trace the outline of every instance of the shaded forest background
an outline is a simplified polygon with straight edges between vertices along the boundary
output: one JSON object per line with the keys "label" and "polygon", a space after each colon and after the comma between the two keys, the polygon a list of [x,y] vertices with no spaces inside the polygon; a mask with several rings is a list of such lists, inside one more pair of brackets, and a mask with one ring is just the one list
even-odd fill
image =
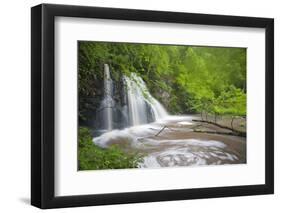
{"label": "shaded forest background", "polygon": [[129,76],[131,72],[135,72],[145,81],[150,92],[154,97],[160,101],[171,114],[201,113],[202,117],[210,115],[215,116],[219,115],[240,116],[246,116],[246,48],[240,48],[202,47],[188,46],[166,45],[140,44],[122,43],[96,42],[80,41],[78,44],[79,52],[79,115],[80,121],[85,120],[87,116],[84,112],[88,110],[94,110],[98,107],[102,94],[103,67],[105,63],[109,65],[111,74],[115,82],[122,81],[122,75]]}

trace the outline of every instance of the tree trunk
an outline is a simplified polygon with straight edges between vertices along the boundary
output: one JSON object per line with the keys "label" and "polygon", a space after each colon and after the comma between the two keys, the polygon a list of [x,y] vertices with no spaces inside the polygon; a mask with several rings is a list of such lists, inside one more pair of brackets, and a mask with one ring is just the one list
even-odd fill
{"label": "tree trunk", "polygon": [[215,119],[215,123],[217,123],[217,115],[216,112],[214,116],[216,117],[214,117]]}
{"label": "tree trunk", "polygon": [[194,130],[193,132],[197,133],[201,133],[214,134],[227,135],[238,136],[242,137],[246,137],[246,133],[240,132],[235,132],[237,131],[231,132],[223,132],[215,131],[199,130]]}
{"label": "tree trunk", "polygon": [[232,116],[231,124],[231,128],[234,130],[233,126],[233,122],[235,118],[236,117]]}

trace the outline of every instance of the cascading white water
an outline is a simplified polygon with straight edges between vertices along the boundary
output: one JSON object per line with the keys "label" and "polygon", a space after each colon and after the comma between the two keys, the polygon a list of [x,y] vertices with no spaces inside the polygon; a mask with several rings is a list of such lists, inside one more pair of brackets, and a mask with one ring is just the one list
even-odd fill
{"label": "cascading white water", "polygon": [[103,125],[104,129],[108,130],[112,130],[112,113],[114,105],[114,101],[112,97],[113,91],[113,83],[111,78],[108,64],[104,64],[104,97],[102,101],[101,105],[103,116]]}
{"label": "cascading white water", "polygon": [[[110,70],[108,64],[104,64],[104,68],[103,97],[98,111],[97,118],[96,122],[98,123],[99,130],[105,130],[110,131],[114,129],[118,129],[130,126],[134,126],[153,122],[165,117],[169,115],[168,114],[165,109],[149,92],[144,81],[137,74],[133,73],[129,76],[123,76],[123,86],[117,80],[115,83],[111,77]],[[113,96],[116,95],[116,99],[114,101]]]}
{"label": "cascading white water", "polygon": [[[133,126],[148,123],[150,119],[151,120],[157,120],[162,118],[168,115],[167,111],[165,109],[149,92],[144,81],[138,76],[134,73],[133,74],[132,72],[130,77],[124,77],[127,87],[128,107],[130,124]],[[151,113],[153,117],[154,115],[153,119],[149,118],[149,117]],[[148,110],[150,110],[150,114],[149,114]]]}

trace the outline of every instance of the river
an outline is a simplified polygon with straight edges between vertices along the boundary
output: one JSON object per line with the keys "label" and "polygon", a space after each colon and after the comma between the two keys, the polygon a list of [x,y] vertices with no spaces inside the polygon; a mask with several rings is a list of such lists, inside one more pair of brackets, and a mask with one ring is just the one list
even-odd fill
{"label": "river", "polygon": [[174,167],[181,166],[218,165],[246,163],[246,138],[237,136],[218,134],[211,134],[194,132],[193,130],[197,128],[217,131],[217,127],[210,125],[203,125],[193,121],[193,119],[198,119],[198,117],[190,115],[191,116],[168,116],[155,122],[148,124],[134,126],[120,130],[113,130],[93,139],[94,143],[102,147],[106,147],[112,144],[117,144],[126,151],[129,152],[133,151],[144,155],[143,162],[139,164],[140,168]]}
{"label": "river", "polygon": [[[143,162],[138,165],[141,168],[169,167],[182,166],[214,165],[225,164],[233,164],[246,163],[246,138],[242,137],[220,134],[213,134],[218,131],[222,132],[227,131],[214,125],[200,123],[192,121],[195,119],[201,119],[194,115],[184,115],[176,116],[170,115],[161,103],[151,95],[143,79],[134,72],[129,76],[123,76],[123,88],[121,97],[123,97],[122,105],[114,100],[116,92],[114,81],[111,78],[109,67],[106,63],[104,66],[104,96],[100,107],[101,117],[97,116],[97,123],[101,124],[99,130],[102,134],[93,138],[93,142],[102,147],[107,147],[112,144],[116,144],[127,152],[136,152],[143,156]],[[196,128],[203,132],[193,132]],[[212,133],[204,133],[206,131]]]}

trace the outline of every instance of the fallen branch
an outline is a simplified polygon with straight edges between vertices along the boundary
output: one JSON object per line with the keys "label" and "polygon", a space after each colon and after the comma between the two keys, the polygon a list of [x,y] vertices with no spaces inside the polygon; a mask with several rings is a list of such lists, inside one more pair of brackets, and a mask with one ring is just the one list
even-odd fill
{"label": "fallen branch", "polygon": [[[159,135],[159,134],[165,130],[163,129],[167,129],[166,128],[172,131],[174,131],[174,130],[166,126],[164,126],[160,129],[159,133],[158,131],[156,135],[151,135],[144,137],[140,137],[136,139],[138,140],[142,140],[140,139],[155,137]],[[152,128],[148,128],[153,130],[157,130],[159,129]]]}
{"label": "fallen branch", "polygon": [[[211,121],[200,120],[194,119],[191,121],[200,122],[211,124],[219,127],[225,129],[232,131],[232,135],[240,136],[242,137],[246,137],[246,132],[244,132],[230,128],[231,127],[224,126]],[[215,134],[214,132],[211,133]]]}
{"label": "fallen branch", "polygon": [[[140,137],[136,139],[138,140],[142,140],[140,139],[155,137],[159,135],[163,130],[164,132],[165,127],[166,128],[172,131],[176,131],[172,129],[167,126],[165,126],[161,128],[161,129],[157,134],[144,137]],[[148,128],[153,130],[157,130],[159,129],[152,128]]]}
{"label": "fallen branch", "polygon": [[158,136],[165,128],[169,128],[166,126],[165,126],[154,136]]}
{"label": "fallen branch", "polygon": [[226,132],[212,131],[198,130],[194,130],[194,132],[199,133],[203,133],[214,134],[229,135],[244,137],[246,137],[246,134],[242,134],[244,133],[241,134],[240,132],[233,132],[235,131],[230,132]]}

